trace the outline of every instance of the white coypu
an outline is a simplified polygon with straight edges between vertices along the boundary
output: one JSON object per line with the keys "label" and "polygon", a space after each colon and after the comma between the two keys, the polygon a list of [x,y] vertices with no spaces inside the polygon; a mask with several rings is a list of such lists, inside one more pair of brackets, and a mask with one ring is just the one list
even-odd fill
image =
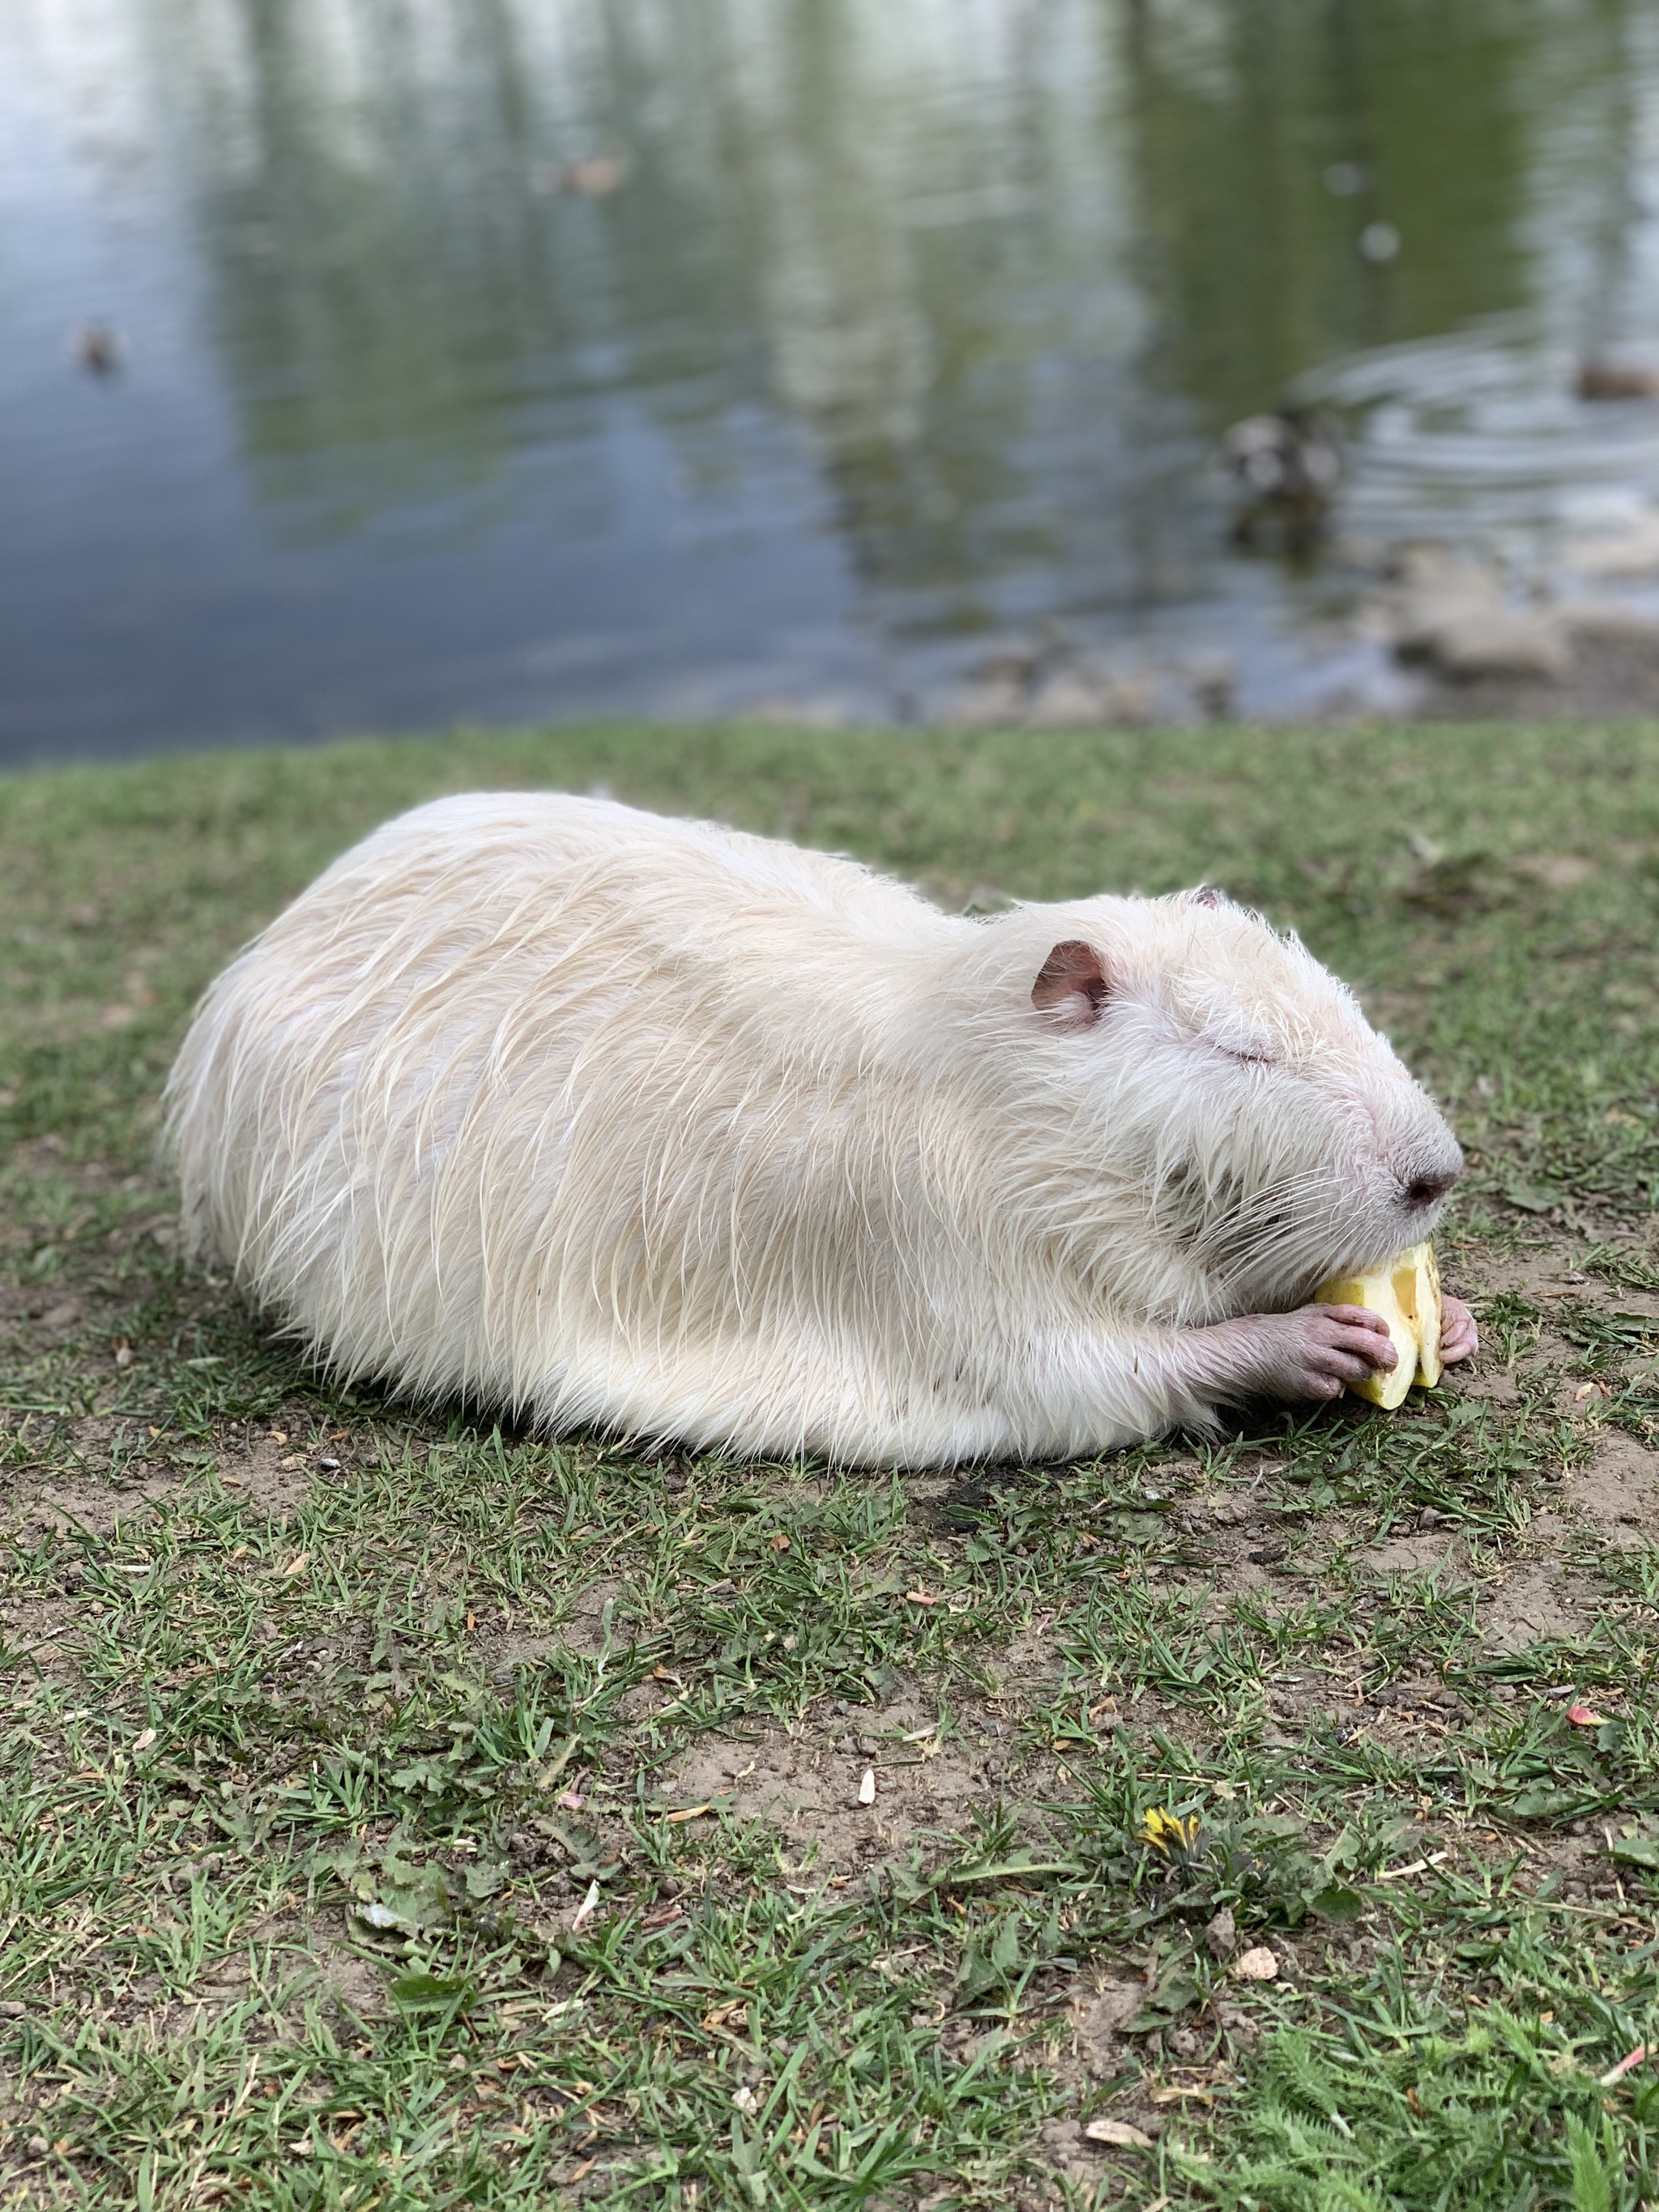
{"label": "white coypu", "polygon": [[[649,1439],[890,1466],[1076,1455],[1198,1424],[1251,1393],[1329,1397],[1395,1356],[1379,1316],[1300,1304],[1322,1279],[1371,1269],[1427,1234],[1462,1162],[1445,1122],[1348,994],[1303,947],[1212,892],[1022,906],[988,920],[957,918],[844,858],[557,793],[447,798],[386,824],[337,861],[240,955],[202,1001],[169,1081],[169,1119],[191,1248],[228,1261],[239,1284],[339,1374],[510,1409],[553,1431],[586,1422]],[[1447,1358],[1474,1349],[1468,1310],[1448,1301]]]}

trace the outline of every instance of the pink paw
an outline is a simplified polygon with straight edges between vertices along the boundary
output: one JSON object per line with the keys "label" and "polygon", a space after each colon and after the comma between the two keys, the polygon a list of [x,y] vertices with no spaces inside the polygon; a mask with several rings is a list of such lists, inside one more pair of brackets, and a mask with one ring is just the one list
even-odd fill
{"label": "pink paw", "polygon": [[1441,1358],[1445,1364],[1454,1364],[1471,1358],[1478,1350],[1478,1329],[1474,1316],[1464,1303],[1449,1296],[1443,1296],[1442,1314]]}
{"label": "pink paw", "polygon": [[1311,1304],[1289,1314],[1250,1316],[1245,1323],[1257,1361],[1256,1386],[1284,1399],[1334,1400],[1349,1382],[1362,1381],[1374,1371],[1391,1370],[1397,1363],[1394,1345],[1382,1316],[1355,1306]]}

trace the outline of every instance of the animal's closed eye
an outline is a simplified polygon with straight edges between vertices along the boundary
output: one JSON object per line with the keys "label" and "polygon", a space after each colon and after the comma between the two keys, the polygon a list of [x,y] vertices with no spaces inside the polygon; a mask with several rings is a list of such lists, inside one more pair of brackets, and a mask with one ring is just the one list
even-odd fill
{"label": "animal's closed eye", "polygon": [[1273,1056],[1265,1051],[1218,1045],[1216,1048],[1229,1059],[1243,1065],[1265,1066],[1273,1065]]}

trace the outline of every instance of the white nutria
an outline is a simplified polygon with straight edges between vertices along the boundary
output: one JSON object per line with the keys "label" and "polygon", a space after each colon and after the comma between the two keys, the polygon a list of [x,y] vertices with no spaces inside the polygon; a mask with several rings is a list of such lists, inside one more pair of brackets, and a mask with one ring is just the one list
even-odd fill
{"label": "white nutria", "polygon": [[[510,1409],[552,1431],[588,1422],[641,1438],[888,1466],[1075,1455],[1194,1424],[1254,1392],[1326,1397],[1394,1357],[1378,1316],[1300,1304],[1322,1278],[1376,1267],[1429,1232],[1462,1158],[1437,1110],[1341,986],[1299,945],[1212,891],[1024,905],[991,919],[955,918],[851,860],[588,798],[515,793],[447,798],[388,823],[334,863],[210,987],[171,1074],[168,1103],[190,1248],[228,1261],[239,1284],[339,1374]],[[1474,1324],[1450,1302],[1446,1352],[1467,1357]]]}

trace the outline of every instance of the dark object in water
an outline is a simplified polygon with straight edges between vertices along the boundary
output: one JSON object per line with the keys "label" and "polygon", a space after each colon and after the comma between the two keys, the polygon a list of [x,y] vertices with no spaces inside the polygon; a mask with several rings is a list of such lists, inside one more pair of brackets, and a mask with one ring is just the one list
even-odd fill
{"label": "dark object in water", "polygon": [[71,358],[88,374],[101,379],[117,374],[123,363],[123,347],[118,335],[112,325],[97,319],[88,322],[76,332],[70,343]]}
{"label": "dark object in water", "polygon": [[1659,367],[1592,357],[1582,362],[1577,383],[1577,396],[1585,402],[1659,398]]}
{"label": "dark object in water", "polygon": [[1223,443],[1228,464],[1243,495],[1231,531],[1235,543],[1246,546],[1273,542],[1292,553],[1307,553],[1323,532],[1341,474],[1341,455],[1333,429],[1323,417],[1300,408],[1292,407],[1243,419],[1226,431]]}
{"label": "dark object in water", "polygon": [[613,152],[600,152],[572,161],[548,165],[541,173],[542,188],[559,194],[585,197],[605,197],[619,189],[627,180],[629,167],[624,155]]}

